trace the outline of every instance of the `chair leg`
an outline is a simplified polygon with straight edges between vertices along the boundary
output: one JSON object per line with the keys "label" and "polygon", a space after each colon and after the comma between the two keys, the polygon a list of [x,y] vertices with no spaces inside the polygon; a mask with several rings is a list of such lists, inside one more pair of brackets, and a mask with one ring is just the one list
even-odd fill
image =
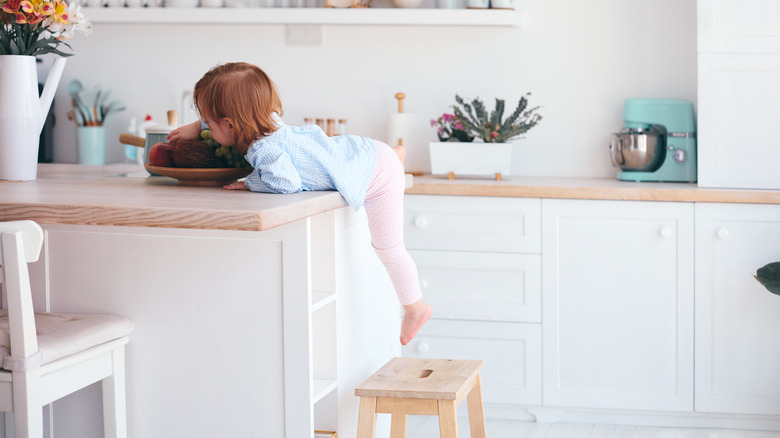
{"label": "chair leg", "polygon": [[13,392],[14,414],[14,436],[18,438],[34,438],[43,436],[43,408],[39,396],[42,390],[40,376],[34,372],[13,372]]}
{"label": "chair leg", "polygon": [[376,421],[377,397],[360,397],[359,416],[358,421],[357,438],[375,438]]}
{"label": "chair leg", "polygon": [[457,415],[457,407],[454,400],[438,400],[438,411],[440,434],[440,438],[458,438]]}
{"label": "chair leg", "polygon": [[391,438],[406,438],[407,420],[407,415],[400,413],[393,413],[391,416]]}
{"label": "chair leg", "polygon": [[477,374],[475,383],[467,396],[467,404],[471,438],[486,438],[486,427],[483,402],[482,396],[480,375]]}
{"label": "chair leg", "polygon": [[103,415],[104,429],[104,436],[107,438],[127,438],[126,405],[125,367],[124,352],[124,347],[113,351],[112,355],[113,367],[113,371],[112,375],[102,380]]}

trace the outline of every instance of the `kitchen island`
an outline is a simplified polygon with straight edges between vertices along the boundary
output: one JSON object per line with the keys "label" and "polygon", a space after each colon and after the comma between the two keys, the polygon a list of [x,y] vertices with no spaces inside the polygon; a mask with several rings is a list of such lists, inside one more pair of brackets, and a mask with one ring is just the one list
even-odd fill
{"label": "kitchen island", "polygon": [[[346,437],[355,434],[358,407],[353,388],[401,350],[398,341],[398,307],[389,281],[371,248],[364,212],[354,212],[337,192],[312,192],[282,195],[223,190],[219,187],[186,187],[167,177],[148,177],[141,167],[120,165],[99,166],[40,164],[36,181],[0,183],[0,221],[31,219],[43,225],[47,240],[40,260],[31,267],[35,309],[62,312],[96,312],[121,314],[135,321],[127,351],[127,395],[128,435],[134,437],[266,436],[296,438],[312,435],[313,430],[333,430]],[[58,436],[102,437],[102,421],[99,384],[54,403],[48,416]]]}

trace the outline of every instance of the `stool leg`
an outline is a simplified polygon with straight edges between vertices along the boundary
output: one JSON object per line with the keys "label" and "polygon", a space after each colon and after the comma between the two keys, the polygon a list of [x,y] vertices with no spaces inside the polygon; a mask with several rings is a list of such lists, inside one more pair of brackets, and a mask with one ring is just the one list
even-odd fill
{"label": "stool leg", "polygon": [[486,427],[483,402],[482,396],[480,375],[478,373],[474,385],[467,396],[467,403],[471,438],[486,438]]}
{"label": "stool leg", "polygon": [[438,411],[440,434],[440,438],[458,438],[457,416],[456,405],[454,400],[438,400]]}
{"label": "stool leg", "polygon": [[375,430],[377,401],[377,397],[360,397],[359,415],[358,422],[357,438],[374,438],[375,434]]}
{"label": "stool leg", "polygon": [[407,418],[407,414],[393,413],[391,416],[391,438],[406,438]]}

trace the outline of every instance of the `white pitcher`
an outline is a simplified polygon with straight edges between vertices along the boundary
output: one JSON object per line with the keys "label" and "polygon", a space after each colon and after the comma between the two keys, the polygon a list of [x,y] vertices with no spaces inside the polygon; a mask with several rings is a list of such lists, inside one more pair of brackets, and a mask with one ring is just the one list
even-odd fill
{"label": "white pitcher", "polygon": [[37,164],[40,135],[67,59],[63,57],[56,58],[49,73],[40,98],[38,91],[38,83],[35,56],[0,55],[0,180],[35,180],[37,175]]}

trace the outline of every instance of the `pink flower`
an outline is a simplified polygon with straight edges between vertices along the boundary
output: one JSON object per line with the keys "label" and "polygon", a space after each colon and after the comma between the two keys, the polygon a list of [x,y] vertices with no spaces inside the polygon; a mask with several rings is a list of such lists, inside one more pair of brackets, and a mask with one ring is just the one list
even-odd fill
{"label": "pink flower", "polygon": [[12,14],[16,13],[19,9],[20,8],[21,0],[8,0],[3,3],[2,7],[2,11],[7,13]]}

